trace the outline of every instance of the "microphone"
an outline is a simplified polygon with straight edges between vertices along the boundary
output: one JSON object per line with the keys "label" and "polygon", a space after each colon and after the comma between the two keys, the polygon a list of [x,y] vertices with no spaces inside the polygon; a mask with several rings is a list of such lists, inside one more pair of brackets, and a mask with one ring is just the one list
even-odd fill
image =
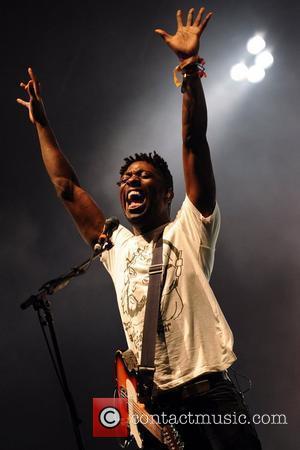
{"label": "microphone", "polygon": [[113,216],[106,219],[104,224],[103,229],[99,237],[97,242],[94,246],[94,251],[102,250],[104,244],[109,240],[113,233],[118,227],[119,226],[119,222],[118,218]]}

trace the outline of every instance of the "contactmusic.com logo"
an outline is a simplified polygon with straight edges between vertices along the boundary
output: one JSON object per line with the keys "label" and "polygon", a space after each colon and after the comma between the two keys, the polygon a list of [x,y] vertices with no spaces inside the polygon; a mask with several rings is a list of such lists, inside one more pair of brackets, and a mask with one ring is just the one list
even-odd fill
{"label": "contactmusic.com logo", "polygon": [[128,404],[127,399],[119,398],[93,398],[93,437],[128,437]]}

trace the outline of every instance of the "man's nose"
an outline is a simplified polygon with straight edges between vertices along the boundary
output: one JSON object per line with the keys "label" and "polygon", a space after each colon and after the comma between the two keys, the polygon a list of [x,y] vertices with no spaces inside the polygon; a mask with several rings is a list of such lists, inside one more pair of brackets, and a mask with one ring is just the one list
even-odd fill
{"label": "man's nose", "polygon": [[127,184],[131,186],[136,186],[140,185],[141,179],[140,181],[140,177],[136,174],[132,174],[128,180],[127,179]]}

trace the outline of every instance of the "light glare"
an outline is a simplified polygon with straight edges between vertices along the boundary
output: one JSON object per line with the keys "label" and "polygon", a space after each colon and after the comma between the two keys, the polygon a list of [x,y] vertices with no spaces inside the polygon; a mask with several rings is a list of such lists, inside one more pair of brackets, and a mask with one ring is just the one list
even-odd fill
{"label": "light glare", "polygon": [[270,51],[266,50],[257,55],[255,59],[255,64],[258,65],[264,69],[266,69],[270,67],[273,63],[274,59]]}
{"label": "light glare", "polygon": [[253,83],[257,83],[261,81],[262,81],[265,76],[265,72],[263,68],[257,65],[252,65],[248,70],[248,76],[247,78],[249,82]]}
{"label": "light glare", "polygon": [[230,72],[231,78],[235,81],[241,81],[246,79],[247,78],[248,70],[247,66],[243,63],[241,63],[243,62],[233,65]]}
{"label": "light glare", "polygon": [[247,48],[248,52],[254,55],[258,54],[260,52],[265,48],[266,44],[264,40],[260,35],[257,35],[248,40],[247,44]]}

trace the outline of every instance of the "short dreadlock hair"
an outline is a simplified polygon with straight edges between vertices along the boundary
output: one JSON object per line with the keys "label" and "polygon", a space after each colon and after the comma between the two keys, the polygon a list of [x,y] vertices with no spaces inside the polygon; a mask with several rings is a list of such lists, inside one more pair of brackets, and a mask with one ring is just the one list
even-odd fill
{"label": "short dreadlock hair", "polygon": [[126,171],[131,164],[137,161],[145,161],[149,163],[155,167],[161,174],[164,179],[167,188],[173,190],[173,178],[169,170],[167,162],[155,151],[154,151],[152,156],[152,152],[148,153],[135,153],[133,157],[131,154],[131,156],[124,158],[125,163],[120,170],[121,177]]}

